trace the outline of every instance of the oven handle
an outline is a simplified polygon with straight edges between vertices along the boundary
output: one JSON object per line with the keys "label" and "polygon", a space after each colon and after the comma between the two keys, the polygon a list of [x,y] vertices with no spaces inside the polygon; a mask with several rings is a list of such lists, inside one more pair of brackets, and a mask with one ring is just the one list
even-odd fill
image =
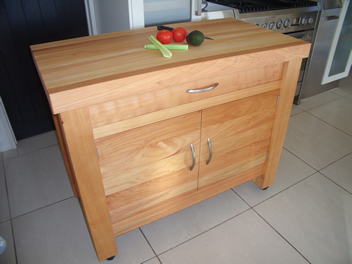
{"label": "oven handle", "polygon": [[322,18],[322,20],[327,21],[339,19],[339,16],[335,15],[330,15],[332,16],[327,16]]}
{"label": "oven handle", "polygon": [[197,7],[196,14],[197,16],[201,16],[202,10],[202,0],[197,0]]}

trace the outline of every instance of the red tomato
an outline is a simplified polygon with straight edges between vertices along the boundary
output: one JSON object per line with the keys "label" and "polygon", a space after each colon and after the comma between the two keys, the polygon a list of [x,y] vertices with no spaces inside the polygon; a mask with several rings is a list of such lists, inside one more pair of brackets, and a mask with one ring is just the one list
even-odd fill
{"label": "red tomato", "polygon": [[173,35],[171,31],[165,30],[160,30],[157,35],[157,40],[163,44],[168,44],[172,41]]}
{"label": "red tomato", "polygon": [[187,35],[187,31],[183,28],[181,27],[179,27],[172,30],[173,37],[173,40],[176,42],[182,42],[186,39]]}

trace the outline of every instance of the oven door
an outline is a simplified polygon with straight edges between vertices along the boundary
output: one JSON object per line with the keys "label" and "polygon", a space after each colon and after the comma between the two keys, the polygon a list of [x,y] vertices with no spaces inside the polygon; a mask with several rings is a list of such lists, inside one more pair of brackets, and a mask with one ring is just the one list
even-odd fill
{"label": "oven door", "polygon": [[328,58],[323,77],[322,84],[330,83],[331,82],[348,76],[350,69],[352,65],[352,3],[350,0],[346,0],[341,11],[340,16],[323,16],[322,20],[321,25],[326,24],[337,21],[337,28],[335,32],[335,35],[332,40],[332,44],[330,49]]}
{"label": "oven door", "polygon": [[[304,58],[302,61],[302,63],[298,80],[295,93],[294,103],[297,104],[298,104],[298,98],[301,91],[302,86],[302,82],[303,78],[307,63],[308,58]],[[312,43],[312,41],[314,30],[306,30],[308,31],[303,31],[291,33],[286,34],[286,35],[302,40],[307,42]]]}

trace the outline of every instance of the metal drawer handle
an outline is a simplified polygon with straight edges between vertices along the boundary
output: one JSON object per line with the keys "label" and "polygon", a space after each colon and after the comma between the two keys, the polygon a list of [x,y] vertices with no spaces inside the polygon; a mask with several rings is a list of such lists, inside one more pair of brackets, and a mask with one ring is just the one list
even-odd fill
{"label": "metal drawer handle", "polygon": [[192,165],[190,169],[191,172],[193,170],[195,166],[196,160],[195,152],[193,144],[190,145],[191,148],[193,161]]}
{"label": "metal drawer handle", "polygon": [[218,83],[216,83],[216,84],[210,87],[202,89],[191,89],[186,91],[186,92],[191,93],[197,93],[209,91],[215,88],[220,84]]}
{"label": "metal drawer handle", "polygon": [[210,154],[209,152],[209,159],[206,163],[207,166],[211,161],[212,159],[212,152],[213,154],[212,147],[212,146],[210,138],[208,138],[208,142],[209,150]]}

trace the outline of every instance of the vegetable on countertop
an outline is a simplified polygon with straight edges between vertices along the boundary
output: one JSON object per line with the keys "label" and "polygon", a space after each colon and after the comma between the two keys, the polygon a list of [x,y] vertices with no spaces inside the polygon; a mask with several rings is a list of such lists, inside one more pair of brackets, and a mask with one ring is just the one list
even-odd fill
{"label": "vegetable on countertop", "polygon": [[148,39],[162,52],[163,56],[168,58],[172,57],[172,53],[157,40],[154,36],[150,36]]}
{"label": "vegetable on countertop", "polygon": [[186,29],[185,29],[181,27],[176,27],[178,28],[174,28],[172,31],[173,36],[173,40],[176,42],[182,42],[186,39],[187,35],[187,33]]}
{"label": "vegetable on countertop", "polygon": [[167,30],[163,30],[159,31],[156,37],[156,38],[159,42],[163,44],[167,44],[171,43],[172,39],[173,39],[173,35],[172,32],[171,32]]}
{"label": "vegetable on countertop", "polygon": [[[188,45],[186,44],[163,44],[163,46],[170,50],[188,50]],[[153,44],[147,44],[143,47],[146,49],[159,49]]]}
{"label": "vegetable on countertop", "polygon": [[186,40],[188,44],[195,46],[200,46],[204,41],[204,35],[201,31],[197,30],[193,30],[195,31],[190,32],[187,37]]}

